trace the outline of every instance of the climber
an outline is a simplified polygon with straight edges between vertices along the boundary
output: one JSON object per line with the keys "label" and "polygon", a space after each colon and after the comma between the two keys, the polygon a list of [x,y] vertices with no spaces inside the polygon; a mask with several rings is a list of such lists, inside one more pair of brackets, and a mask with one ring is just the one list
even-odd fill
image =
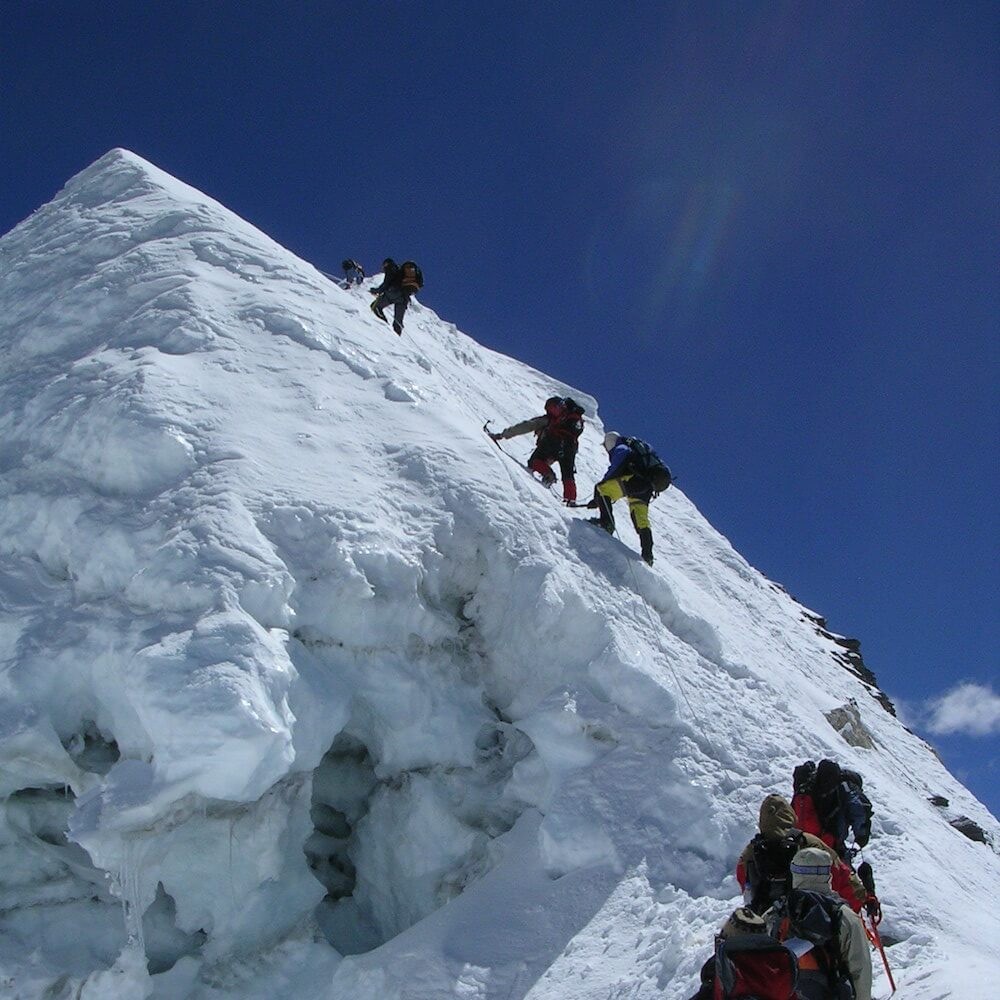
{"label": "climber", "polygon": [[349,288],[353,285],[361,285],[365,277],[365,273],[362,266],[352,259],[345,259],[342,263],[342,267],[345,276],[344,287]]}
{"label": "climber", "polygon": [[421,269],[415,262],[408,260],[398,266],[392,258],[386,258],[383,262],[382,268],[384,279],[379,287],[374,287],[370,290],[376,297],[371,304],[372,311],[381,319],[388,322],[384,310],[390,303],[394,308],[393,329],[398,335],[402,334],[403,318],[412,296],[418,290],[423,287],[423,278]]}
{"label": "climber", "polygon": [[825,846],[800,849],[793,857],[790,865],[791,886],[777,934],[798,956],[799,975],[797,993],[803,1000],[840,1000],[847,995],[854,1000],[872,1000],[872,964],[868,940],[861,919],[832,889],[831,876],[833,861]]}
{"label": "climber", "polygon": [[557,480],[551,466],[553,462],[558,461],[563,485],[563,499],[567,504],[576,501],[575,466],[579,439],[584,427],[584,409],[570,397],[551,396],[546,400],[543,415],[524,420],[489,436],[495,441],[511,438],[531,432],[536,434],[536,445],[527,462],[527,468],[541,476],[543,484],[550,486]]}
{"label": "climber", "polygon": [[863,778],[858,772],[841,767],[835,760],[823,759],[816,765],[811,759],[794,768],[792,807],[795,813],[798,827],[813,834],[835,850],[841,858],[850,863],[856,851],[847,846],[848,837],[852,838],[858,849],[864,849],[870,838],[873,807],[863,788]]}
{"label": "climber", "polygon": [[715,938],[715,952],[700,969],[700,989],[689,1000],[716,1000],[727,997],[746,997],[751,994],[757,1000],[795,1000],[796,960],[791,952],[768,934],[765,920],[744,906],[733,912]]}
{"label": "climber", "polygon": [[605,434],[604,445],[609,454],[610,464],[601,481],[595,486],[594,497],[586,506],[600,511],[600,516],[590,520],[610,533],[614,533],[615,524],[612,506],[614,502],[626,497],[632,522],[640,538],[642,559],[649,565],[653,565],[653,538],[649,520],[648,506],[653,497],[669,487],[671,480],[670,471],[649,446],[639,439],[625,437],[612,431]]}
{"label": "climber", "polygon": [[781,795],[773,794],[763,799],[759,815],[759,832],[744,849],[737,863],[736,876],[748,905],[755,912],[762,914],[776,901],[787,894],[790,883],[790,863],[796,851],[806,847],[818,848],[825,852],[831,862],[833,887],[856,912],[865,903],[868,893],[858,877],[837,855],[835,851],[813,835],[802,832],[795,826],[796,816],[789,803]]}

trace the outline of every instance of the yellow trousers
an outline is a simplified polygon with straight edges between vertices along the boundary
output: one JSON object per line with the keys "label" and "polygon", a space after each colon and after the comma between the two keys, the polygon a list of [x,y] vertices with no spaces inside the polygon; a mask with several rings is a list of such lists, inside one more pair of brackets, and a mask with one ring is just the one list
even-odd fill
{"label": "yellow trousers", "polygon": [[631,476],[627,475],[622,477],[606,481],[596,486],[596,492],[606,498],[612,503],[623,498],[627,499],[633,524],[638,531],[650,527],[648,514],[649,510],[647,501],[627,496],[624,485]]}

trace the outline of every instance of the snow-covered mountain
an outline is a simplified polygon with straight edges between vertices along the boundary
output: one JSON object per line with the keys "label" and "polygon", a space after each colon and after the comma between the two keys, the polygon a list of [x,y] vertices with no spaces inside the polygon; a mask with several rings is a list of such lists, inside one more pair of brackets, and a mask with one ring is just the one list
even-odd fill
{"label": "snow-covered mountain", "polygon": [[[1000,826],[921,741],[900,724],[852,645],[747,564],[676,488],[652,505],[657,564],[646,568],[624,512],[618,539],[594,529],[498,450],[481,429],[536,415],[547,395],[569,392],[588,408],[577,478],[584,493],[606,466],[595,399],[482,346],[416,303],[400,339],[370,314],[366,290],[344,290],[224,208],[130,153],[116,149],[72,180],[59,195],[0,241],[0,997],[588,1000],[689,996],[715,930],[738,900],[733,868],[767,792],[789,793],[794,764],[830,755],[862,772],[876,811],[870,848],[885,913],[883,927],[902,1000],[992,997],[1000,977]],[[949,823],[964,814],[990,839],[976,844]],[[529,439],[503,443],[522,462]],[[876,958],[876,995],[889,994]]]}

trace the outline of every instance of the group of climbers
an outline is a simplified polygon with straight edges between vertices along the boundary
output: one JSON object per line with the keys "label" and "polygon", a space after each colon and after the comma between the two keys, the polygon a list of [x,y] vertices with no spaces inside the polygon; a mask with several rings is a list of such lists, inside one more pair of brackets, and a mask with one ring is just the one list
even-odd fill
{"label": "group of climbers", "polygon": [[612,503],[623,498],[627,500],[632,522],[640,538],[642,559],[649,565],[653,565],[653,538],[649,520],[649,505],[653,498],[671,485],[670,472],[649,445],[639,439],[625,437],[616,432],[607,432],[603,442],[611,460],[607,470],[595,487],[592,499],[587,504],[578,504],[575,477],[575,464],[579,440],[584,427],[584,409],[570,397],[553,396],[546,400],[543,414],[519,422],[489,436],[496,442],[532,432],[536,434],[536,445],[527,462],[527,468],[540,476],[543,485],[550,486],[557,480],[551,464],[558,461],[563,485],[563,499],[566,505],[599,510],[599,515],[592,522],[612,534],[616,531]]}
{"label": "group of climbers", "polygon": [[[538,475],[545,486],[552,486],[557,479],[551,465],[559,463],[564,501],[569,506],[582,506],[599,511],[599,515],[590,521],[612,534],[616,531],[612,504],[626,498],[631,519],[640,540],[642,557],[647,564],[653,565],[653,538],[649,518],[649,505],[654,497],[670,486],[670,471],[646,442],[611,432],[605,435],[604,444],[611,460],[607,471],[595,487],[593,497],[585,504],[577,504],[575,465],[579,440],[584,428],[584,409],[570,397],[552,397],[545,401],[544,414],[519,422],[489,436],[496,442],[529,433],[536,434],[536,445],[527,461],[527,468]],[[384,311],[391,304],[394,310],[392,329],[402,335],[404,317],[411,298],[424,284],[420,267],[412,259],[399,264],[387,256],[382,263],[383,281],[369,289],[375,297],[369,308],[379,319],[389,322]],[[343,259],[344,289],[363,284],[365,269],[353,259]]]}
{"label": "group of climbers", "polygon": [[[882,917],[870,865],[862,863],[855,872],[851,862],[870,837],[872,809],[859,774],[824,759],[817,765],[810,760],[794,769],[792,802],[777,793],[766,796],[759,810],[759,830],[737,859],[736,875],[744,900],[716,935],[714,953],[702,966],[700,987],[692,1000],[872,1000],[871,942],[885,955],[876,929]],[[647,564],[653,565],[653,541],[648,504],[672,484],[670,471],[646,442],[611,431],[603,437],[610,464],[587,503],[577,503],[575,465],[586,412],[572,397],[551,396],[545,401],[544,412],[493,433],[484,428],[495,443],[534,432],[537,441],[525,465],[548,488],[556,482],[553,464],[559,464],[564,504],[598,511],[590,522],[614,534],[614,502],[625,498]],[[399,265],[390,257],[382,263],[383,281],[373,288],[372,312],[386,322],[385,307],[394,306],[393,330],[400,336],[409,299],[424,284],[420,268],[411,260]],[[344,260],[345,288],[364,282],[364,269],[353,260]]]}
{"label": "group of climbers", "polygon": [[[859,775],[827,759],[817,765],[810,760],[794,769],[792,802],[777,794],[766,795],[759,812],[759,830],[737,859],[736,876],[744,899],[716,936],[714,954],[702,966],[700,989],[690,1000],[872,1000],[871,942],[885,955],[876,929],[882,917],[870,865],[864,863],[855,871],[851,862],[870,837],[872,810]],[[646,564],[653,565],[653,541],[648,504],[672,484],[670,471],[646,442],[611,431],[603,437],[610,464],[587,503],[577,503],[575,465],[586,412],[572,397],[551,396],[545,401],[544,412],[493,433],[484,428],[495,443],[534,432],[537,441],[525,465],[548,488],[556,482],[553,464],[559,465],[564,503],[598,511],[590,522],[614,534],[614,502],[625,498]],[[411,260],[399,265],[390,257],[382,263],[383,281],[373,288],[372,312],[386,322],[385,307],[394,306],[393,330],[401,335],[409,299],[424,284],[420,268]],[[345,287],[364,282],[364,269],[353,260],[344,260]]]}
{"label": "group of climbers", "polygon": [[766,796],[760,807],[759,830],[739,856],[735,872],[745,899],[716,936],[714,955],[702,966],[700,989],[690,1000],[724,1000],[751,996],[760,1000],[872,1000],[872,963],[869,942],[879,948],[885,960],[877,929],[882,914],[870,867],[866,862],[855,872],[850,863],[870,838],[871,805],[864,793],[860,776],[826,759],[817,766],[811,760],[795,769],[792,803],[776,793]]}

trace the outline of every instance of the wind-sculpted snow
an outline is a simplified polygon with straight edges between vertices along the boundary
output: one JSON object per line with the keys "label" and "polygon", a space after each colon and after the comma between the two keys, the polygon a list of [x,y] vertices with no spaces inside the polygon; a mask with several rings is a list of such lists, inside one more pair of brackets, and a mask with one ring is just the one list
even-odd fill
{"label": "wind-sculpted snow", "polygon": [[[596,1000],[689,996],[715,929],[736,902],[733,861],[753,831],[760,799],[788,787],[795,763],[830,755],[861,771],[877,809],[871,846],[902,998],[976,997],[999,971],[997,822],[890,713],[816,617],[751,568],[675,488],[652,505],[657,566],[643,565],[627,517],[617,539],[596,530],[518,468],[531,442],[507,440],[505,457],[481,431],[535,414],[548,395],[570,391],[588,410],[577,476],[584,491],[605,468],[595,400],[476,343],[414,302],[401,339],[370,315],[366,290],[343,290],[223,208],[133,155],[112,151],[0,242],[0,997],[341,998]],[[961,813],[980,823],[992,842],[975,845],[947,823]],[[851,719],[849,744],[827,719]]]}

